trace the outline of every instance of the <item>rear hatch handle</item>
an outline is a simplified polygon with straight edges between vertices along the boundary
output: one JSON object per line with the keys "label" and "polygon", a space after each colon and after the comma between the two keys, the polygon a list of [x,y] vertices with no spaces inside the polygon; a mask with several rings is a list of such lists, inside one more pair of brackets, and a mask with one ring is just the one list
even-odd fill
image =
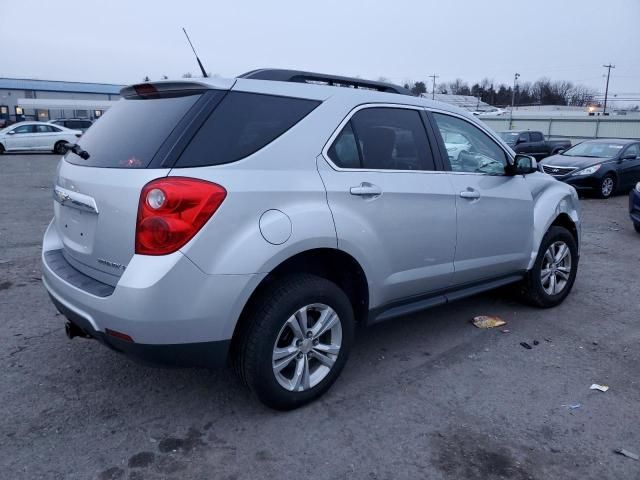
{"label": "rear hatch handle", "polygon": [[55,185],[53,193],[54,200],[63,205],[98,214],[98,208],[94,198],[87,195],[72,191]]}

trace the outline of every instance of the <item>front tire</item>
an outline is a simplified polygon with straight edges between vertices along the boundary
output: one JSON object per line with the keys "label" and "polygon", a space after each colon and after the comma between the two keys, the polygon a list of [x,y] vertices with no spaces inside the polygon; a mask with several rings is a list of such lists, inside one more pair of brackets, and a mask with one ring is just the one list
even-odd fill
{"label": "front tire", "polygon": [[576,241],[572,234],[564,227],[552,226],[544,236],[540,246],[536,260],[532,269],[528,272],[519,289],[519,295],[522,300],[531,305],[543,308],[549,308],[559,305],[569,294],[575,281],[579,259]]}
{"label": "front tire", "polygon": [[3,144],[0,144],[0,155],[5,153],[5,148]]}
{"label": "front tire", "polygon": [[636,232],[640,233],[640,223],[634,223],[634,228]]}
{"label": "front tire", "polygon": [[338,377],[348,357],[354,334],[354,318],[352,306],[346,294],[335,284],[323,278],[306,274],[295,274],[277,280],[263,292],[250,311],[237,354],[240,373],[251,391],[267,406],[280,410],[290,410],[311,402],[327,391]]}
{"label": "front tire", "polygon": [[616,180],[614,176],[610,174],[607,174],[601,179],[598,190],[598,196],[603,199],[607,199],[612,196],[616,189]]}

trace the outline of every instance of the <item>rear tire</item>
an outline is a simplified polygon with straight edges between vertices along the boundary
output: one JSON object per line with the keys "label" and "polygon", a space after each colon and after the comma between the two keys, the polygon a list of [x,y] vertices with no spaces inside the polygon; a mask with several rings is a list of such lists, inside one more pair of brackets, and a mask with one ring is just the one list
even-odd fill
{"label": "rear tire", "polygon": [[602,179],[599,184],[597,193],[599,197],[603,199],[607,199],[611,197],[615,193],[616,189],[616,180],[613,174],[606,174]]}
{"label": "rear tire", "polygon": [[265,405],[278,410],[290,410],[311,402],[327,391],[338,377],[346,361],[352,344],[354,332],[354,316],[352,306],[346,294],[335,284],[323,278],[307,274],[296,274],[281,278],[265,289],[252,307],[240,337],[236,360],[239,372],[249,388]]}
{"label": "rear tire", "polygon": [[640,223],[634,223],[634,228],[636,232],[640,233]]}
{"label": "rear tire", "polygon": [[519,286],[518,293],[521,300],[528,304],[542,308],[549,308],[559,305],[569,294],[575,281],[579,260],[576,241],[572,234],[564,227],[552,226],[543,238],[533,268],[527,273],[525,278]]}
{"label": "rear tire", "polygon": [[61,141],[60,141],[55,144],[53,152],[54,154],[63,155],[66,153],[66,149],[65,145],[69,142]]}
{"label": "rear tire", "polygon": [[1,143],[0,146],[0,155],[5,153],[5,148]]}

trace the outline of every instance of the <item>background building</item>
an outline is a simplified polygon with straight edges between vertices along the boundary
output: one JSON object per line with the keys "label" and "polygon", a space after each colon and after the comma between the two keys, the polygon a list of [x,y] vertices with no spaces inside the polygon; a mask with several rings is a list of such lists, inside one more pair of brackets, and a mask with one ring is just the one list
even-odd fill
{"label": "background building", "polygon": [[83,118],[94,119],[98,117],[116,101],[120,98],[119,92],[123,85],[58,81],[23,79],[0,78],[0,124],[26,120],[39,120],[46,121],[61,118]]}

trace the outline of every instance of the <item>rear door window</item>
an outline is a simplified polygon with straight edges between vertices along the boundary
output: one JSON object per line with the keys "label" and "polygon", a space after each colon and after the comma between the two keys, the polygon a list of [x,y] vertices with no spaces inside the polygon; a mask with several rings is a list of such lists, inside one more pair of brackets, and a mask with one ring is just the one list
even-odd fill
{"label": "rear door window", "polygon": [[355,113],[349,123],[345,126],[328,151],[329,158],[340,168],[360,168],[374,170],[436,170],[433,156],[425,129],[419,111],[412,109],[376,107],[362,109]]}
{"label": "rear door window", "polygon": [[175,167],[193,167],[218,165],[233,162],[249,156],[264,147],[289,130],[321,103],[313,100],[240,92],[230,92],[224,98],[197,132],[176,163]]}
{"label": "rear door window", "polygon": [[87,161],[72,153],[68,153],[65,158],[68,162],[85,166],[115,168],[145,168],[151,161],[156,153],[173,130],[202,95],[193,94],[158,98],[131,98],[121,99],[105,113],[95,127],[88,129],[77,143],[91,155]]}

